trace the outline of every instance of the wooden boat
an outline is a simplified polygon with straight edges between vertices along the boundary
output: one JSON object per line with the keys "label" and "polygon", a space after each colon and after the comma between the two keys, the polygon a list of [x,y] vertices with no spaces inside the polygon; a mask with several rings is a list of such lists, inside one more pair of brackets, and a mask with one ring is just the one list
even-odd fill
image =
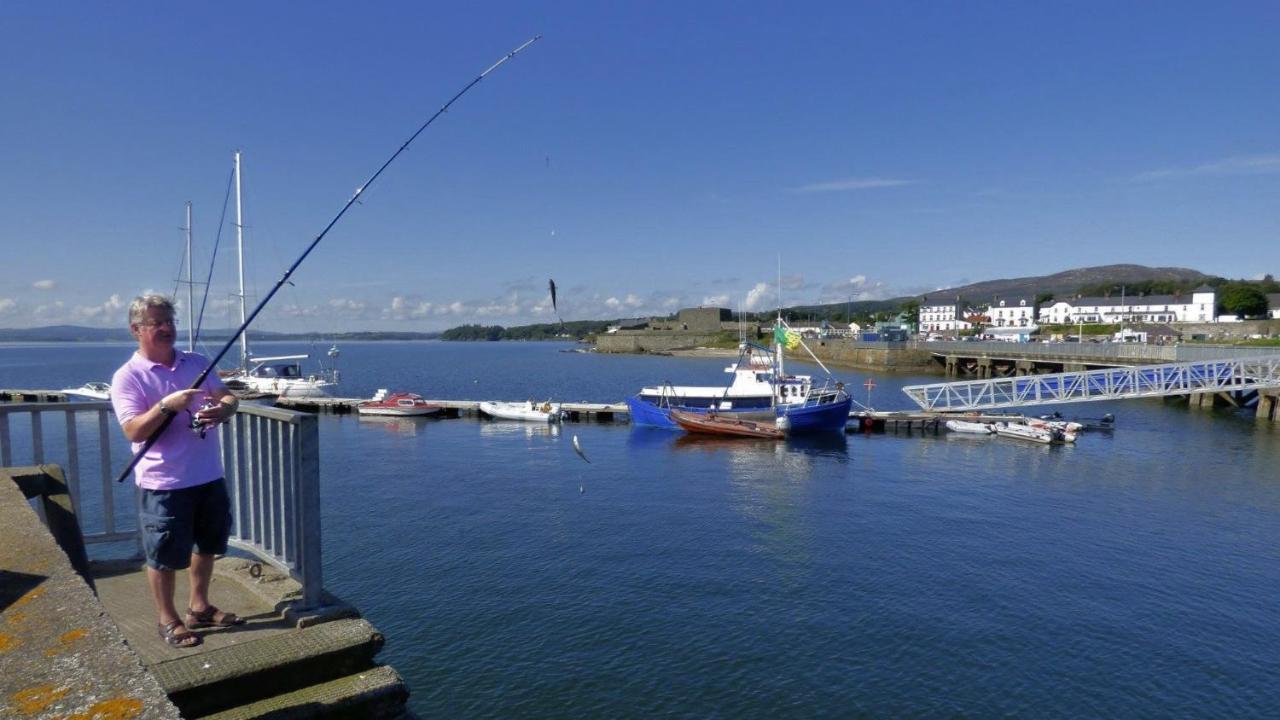
{"label": "wooden boat", "polygon": [[1002,422],[995,424],[995,432],[999,436],[1045,444],[1049,444],[1060,439],[1060,433],[1050,428],[1039,428],[1020,423],[1008,423]]}
{"label": "wooden boat", "polygon": [[500,419],[540,422],[559,422],[563,416],[563,411],[560,404],[547,401],[540,404],[532,400],[524,403],[514,402],[486,402],[479,403],[479,408],[481,412],[489,416]]}
{"label": "wooden boat", "polygon": [[428,416],[438,414],[443,410],[440,406],[429,403],[419,395],[412,393],[399,392],[388,394],[387,389],[379,389],[372,399],[359,403],[356,408],[358,414],[374,416]]}
{"label": "wooden boat", "polygon": [[995,428],[989,423],[976,422],[963,420],[947,420],[944,424],[947,429],[952,432],[968,434],[989,435],[995,432]]}
{"label": "wooden boat", "polygon": [[678,410],[670,410],[670,417],[679,427],[690,433],[724,436],[772,439],[783,439],[786,434],[773,423],[759,422],[721,415],[716,413],[697,413]]}
{"label": "wooden boat", "polygon": [[66,394],[98,400],[110,400],[110,384],[102,382],[89,382],[77,388],[69,388],[61,391]]}

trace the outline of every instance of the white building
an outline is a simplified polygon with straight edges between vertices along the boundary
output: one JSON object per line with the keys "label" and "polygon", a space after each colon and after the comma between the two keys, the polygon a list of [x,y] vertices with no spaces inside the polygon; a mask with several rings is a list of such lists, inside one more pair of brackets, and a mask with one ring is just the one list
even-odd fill
{"label": "white building", "polygon": [[1268,294],[1267,296],[1269,317],[1272,319],[1280,319],[1280,294]]}
{"label": "white building", "polygon": [[927,297],[922,297],[918,314],[919,320],[918,324],[920,332],[926,333],[943,332],[954,332],[971,328],[971,324],[964,320],[964,310],[966,306],[958,297],[944,301],[939,299],[931,300]]}
{"label": "white building", "polygon": [[1034,298],[1022,297],[1001,298],[996,296],[992,304],[982,310],[982,314],[989,318],[989,322],[982,332],[995,339],[1012,342],[1026,342],[1031,334],[1039,329],[1036,319]]}
{"label": "white building", "polygon": [[1216,296],[1212,287],[1201,286],[1188,295],[1157,295],[1107,298],[1089,297],[1061,300],[1039,309],[1040,324],[1113,323],[1129,322],[1144,323],[1197,322],[1216,322],[1215,304]]}
{"label": "white building", "polygon": [[1003,298],[997,297],[991,305],[982,312],[990,319],[991,327],[1000,328],[1009,327],[1037,329],[1034,299],[1025,297],[1009,298]]}

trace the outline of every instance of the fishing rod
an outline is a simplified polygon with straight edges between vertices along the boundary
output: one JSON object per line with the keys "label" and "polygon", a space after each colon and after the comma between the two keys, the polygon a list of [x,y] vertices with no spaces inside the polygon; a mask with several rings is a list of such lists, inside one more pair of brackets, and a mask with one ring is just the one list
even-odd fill
{"label": "fishing rod", "polygon": [[[356,191],[305,250],[294,262],[232,335],[189,389],[198,389],[240,336],[274,296],[288,281],[291,276],[325,236],[360,198],[365,190],[401,155],[416,138],[453,104],[489,74],[539,39],[542,35],[536,35],[508,53],[467,84],[418,128]],[[161,424],[146,440],[117,478],[117,482],[122,482],[129,475],[140,460],[172,422],[175,415],[165,414]]]}

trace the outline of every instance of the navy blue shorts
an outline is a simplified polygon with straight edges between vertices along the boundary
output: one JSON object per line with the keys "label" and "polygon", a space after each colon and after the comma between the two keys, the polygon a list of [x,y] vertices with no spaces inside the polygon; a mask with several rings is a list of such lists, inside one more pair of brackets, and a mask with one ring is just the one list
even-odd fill
{"label": "navy blue shorts", "polygon": [[193,487],[170,491],[141,489],[139,517],[143,532],[143,543],[148,566],[160,570],[180,570],[189,567],[191,552],[210,555],[226,554],[231,525],[230,503],[224,478]]}

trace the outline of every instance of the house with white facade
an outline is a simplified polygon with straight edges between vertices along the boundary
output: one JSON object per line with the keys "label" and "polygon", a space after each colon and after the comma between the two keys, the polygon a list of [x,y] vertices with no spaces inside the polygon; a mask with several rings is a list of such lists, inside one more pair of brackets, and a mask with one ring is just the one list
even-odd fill
{"label": "house with white facade", "polygon": [[1280,294],[1268,294],[1266,296],[1268,303],[1268,317],[1272,319],[1280,319]]}
{"label": "house with white facade", "polygon": [[945,299],[937,298],[932,300],[926,296],[921,299],[921,303],[918,313],[918,323],[919,331],[923,333],[954,332],[970,329],[972,325],[964,319],[967,305],[958,297]]}
{"label": "house with white facade", "polygon": [[1037,328],[1037,323],[1034,298],[1018,297],[1007,298],[997,297],[989,307],[982,312],[990,319],[991,327],[999,328],[1006,327]]}
{"label": "house with white facade", "polygon": [[1038,330],[1034,297],[1001,297],[997,296],[990,305],[980,312],[990,320],[983,332],[997,339],[1011,341],[1026,341],[1032,333]]}
{"label": "house with white facade", "polygon": [[1083,297],[1057,301],[1040,309],[1038,317],[1041,324],[1120,323],[1217,322],[1215,309],[1216,295],[1214,289],[1208,286],[1201,286],[1188,295],[1162,295],[1103,297]]}

